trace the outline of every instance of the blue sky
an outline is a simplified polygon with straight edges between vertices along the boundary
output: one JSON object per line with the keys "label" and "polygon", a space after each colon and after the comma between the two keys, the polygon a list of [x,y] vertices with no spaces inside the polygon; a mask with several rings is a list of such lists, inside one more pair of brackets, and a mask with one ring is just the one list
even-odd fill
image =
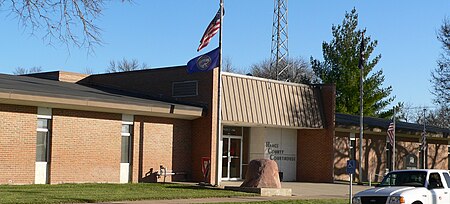
{"label": "blue sky", "polygon": [[[63,70],[82,73],[87,67],[97,73],[104,72],[110,60],[136,59],[153,67],[163,67],[177,65],[184,65],[192,58],[198,55],[196,51],[200,39],[207,25],[217,11],[219,0],[192,0],[188,1],[172,0],[135,0],[133,4],[125,4],[118,1],[107,3],[102,17],[96,21],[102,31],[102,38],[105,44],[95,49],[95,54],[89,55],[85,49],[71,48],[69,53],[66,47],[58,44],[50,46],[41,39],[42,35],[30,36],[28,30],[22,28],[14,17],[8,14],[4,7],[0,11],[0,43],[3,51],[0,60],[0,73],[12,73],[16,67],[41,67],[45,71]],[[370,1],[340,0],[329,1],[319,0],[311,1],[289,0],[289,51],[291,57],[302,57],[307,60],[311,57],[322,59],[322,42],[332,40],[331,25],[341,24],[345,13],[355,7],[359,15],[359,27],[367,29],[367,34],[379,42],[374,54],[381,54],[382,58],[374,70],[383,69],[386,81],[383,86],[392,86],[396,97],[396,102],[404,102],[416,106],[432,106],[430,72],[436,65],[436,60],[442,48],[436,38],[436,33],[444,18],[450,16],[450,0],[430,1],[390,1],[386,0]],[[223,42],[223,55],[231,59],[233,65],[243,71],[253,64],[270,57],[273,10],[274,0],[225,0],[226,15],[224,19]],[[211,50],[219,43],[216,36],[201,53]]]}

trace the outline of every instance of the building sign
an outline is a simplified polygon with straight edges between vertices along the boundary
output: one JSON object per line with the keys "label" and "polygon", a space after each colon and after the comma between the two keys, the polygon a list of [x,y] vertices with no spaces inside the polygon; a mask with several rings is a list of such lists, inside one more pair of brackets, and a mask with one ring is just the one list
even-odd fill
{"label": "building sign", "polygon": [[270,159],[276,161],[278,168],[279,172],[282,172],[283,181],[295,181],[297,177],[296,178],[297,168],[297,130],[293,129],[271,128],[252,127],[250,130],[249,147],[249,160],[258,159]]}
{"label": "building sign", "polygon": [[272,160],[279,161],[295,161],[297,157],[293,156],[285,155],[284,152],[285,150],[278,144],[277,143],[265,142],[265,157]]}

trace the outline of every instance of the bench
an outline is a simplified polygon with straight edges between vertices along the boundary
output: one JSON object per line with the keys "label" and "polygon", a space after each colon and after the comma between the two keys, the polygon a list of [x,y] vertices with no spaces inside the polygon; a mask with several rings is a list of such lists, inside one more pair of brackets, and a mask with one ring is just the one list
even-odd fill
{"label": "bench", "polygon": [[184,171],[176,171],[165,168],[161,164],[160,169],[157,173],[158,177],[163,177],[163,182],[165,182],[167,176],[175,176],[180,175],[184,177],[183,181],[186,181],[188,178],[189,173]]}

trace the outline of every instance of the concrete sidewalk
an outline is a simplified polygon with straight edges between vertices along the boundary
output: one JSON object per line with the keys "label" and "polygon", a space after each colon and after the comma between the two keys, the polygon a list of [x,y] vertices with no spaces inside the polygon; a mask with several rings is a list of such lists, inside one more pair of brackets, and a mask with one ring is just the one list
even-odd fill
{"label": "concrete sidewalk", "polygon": [[[282,188],[291,188],[292,190],[293,196],[287,197],[280,197],[276,196],[272,197],[262,197],[258,196],[252,197],[240,197],[218,198],[185,199],[163,200],[154,200],[132,201],[125,201],[109,202],[107,203],[124,204],[154,204],[159,203],[164,204],[187,203],[212,203],[235,202],[254,202],[259,201],[282,200],[316,199],[328,199],[339,198],[344,199],[349,197],[349,184],[321,183],[316,183],[294,182],[282,182]],[[353,192],[354,194],[360,191],[370,188],[372,188],[368,186],[353,185]],[[227,186],[238,186],[243,182],[222,182],[222,187]]]}

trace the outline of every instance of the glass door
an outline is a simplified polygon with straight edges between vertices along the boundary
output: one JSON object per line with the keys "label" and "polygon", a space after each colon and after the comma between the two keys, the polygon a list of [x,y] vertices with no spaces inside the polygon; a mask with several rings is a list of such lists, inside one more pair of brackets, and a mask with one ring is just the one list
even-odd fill
{"label": "glass door", "polygon": [[241,154],[242,150],[242,138],[239,136],[224,136],[223,139],[223,144],[222,167],[222,178],[225,180],[234,180],[241,179],[242,175],[241,171],[242,167],[242,158]]}

